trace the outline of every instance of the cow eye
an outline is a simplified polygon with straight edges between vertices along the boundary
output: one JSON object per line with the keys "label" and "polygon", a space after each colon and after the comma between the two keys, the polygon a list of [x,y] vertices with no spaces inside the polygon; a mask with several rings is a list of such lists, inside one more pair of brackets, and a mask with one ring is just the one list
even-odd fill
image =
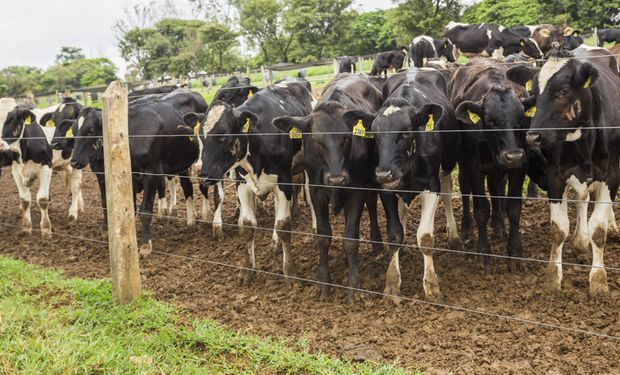
{"label": "cow eye", "polygon": [[559,92],[560,97],[561,96],[565,96],[569,94],[570,90],[567,88],[566,87],[562,88]]}

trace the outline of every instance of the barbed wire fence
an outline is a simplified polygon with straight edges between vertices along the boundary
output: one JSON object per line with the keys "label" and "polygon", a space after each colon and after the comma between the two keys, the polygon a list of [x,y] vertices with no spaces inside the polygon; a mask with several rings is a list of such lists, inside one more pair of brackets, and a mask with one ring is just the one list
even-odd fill
{"label": "barbed wire fence", "polygon": [[[133,198],[131,188],[131,179],[136,176],[147,175],[163,178],[190,178],[199,182],[205,182],[202,177],[180,177],[175,174],[132,172],[129,154],[129,140],[133,138],[174,137],[187,137],[187,134],[166,134],[136,135],[130,134],[127,119],[128,102],[126,88],[116,81],[109,87],[104,96],[104,136],[78,136],[69,138],[90,138],[103,139],[107,173],[88,171],[94,174],[105,175],[107,196],[108,237],[107,241],[54,231],[54,235],[108,246],[110,253],[113,293],[120,303],[128,303],[140,294],[141,288],[138,252],[135,228],[135,217],[149,215],[172,220],[185,220],[180,217],[142,212],[133,212]],[[259,273],[272,277],[290,279],[313,285],[326,285],[335,288],[384,297],[419,303],[439,308],[552,329],[613,340],[620,340],[620,336],[584,329],[560,325],[481,310],[418,299],[392,295],[367,289],[357,288],[300,277],[288,276],[280,273],[248,268],[238,265],[201,258],[154,250],[154,254],[202,262],[216,266]],[[486,254],[470,251],[434,247],[429,250],[466,256],[487,257],[543,264],[556,263],[560,265],[587,268],[593,268],[589,265],[566,262],[557,262],[541,259],[509,256],[500,254]],[[369,244],[378,244],[413,249],[418,249],[417,245],[376,241],[338,236],[324,236],[320,234],[302,231],[290,230],[291,235],[314,237],[327,237],[338,240],[346,240]],[[301,183],[287,183],[295,187],[304,187],[309,186],[333,189],[355,189],[381,192],[386,190],[377,187],[357,187],[353,186],[337,187],[328,185]],[[284,132],[268,133],[210,134],[207,136],[289,136]],[[546,197],[525,197],[495,196],[486,194],[478,197],[504,199],[537,200],[546,200]],[[248,180],[240,178],[209,179],[210,182],[230,182],[226,189]],[[505,131],[505,129],[458,129],[450,132],[480,132]],[[274,228],[245,225],[245,227],[261,231],[273,232]],[[396,193],[420,194],[422,191],[402,189],[389,191]],[[374,133],[425,133],[425,130],[400,132],[388,131]],[[223,227],[240,228],[240,224],[222,222]],[[620,272],[620,267],[608,266],[604,269],[613,272]],[[589,203],[589,200],[567,199],[571,203]],[[195,222],[212,225],[214,222],[197,218]],[[19,226],[6,222],[0,222],[2,226],[19,228]],[[552,131],[563,130],[557,128],[538,129],[540,131]],[[89,206],[84,208],[105,210],[101,207]],[[582,131],[603,129],[599,128],[583,128]],[[619,127],[608,125],[604,129],[615,129]],[[455,193],[445,193],[437,192],[438,195],[447,194],[453,197]],[[350,134],[339,132],[327,132],[326,134]],[[526,131],[529,129],[511,129],[517,131]],[[133,228],[133,232],[127,232],[127,228]],[[609,203],[615,205],[620,203],[613,201]],[[305,133],[302,135],[309,135],[317,133]],[[262,184],[259,180],[253,184]]]}

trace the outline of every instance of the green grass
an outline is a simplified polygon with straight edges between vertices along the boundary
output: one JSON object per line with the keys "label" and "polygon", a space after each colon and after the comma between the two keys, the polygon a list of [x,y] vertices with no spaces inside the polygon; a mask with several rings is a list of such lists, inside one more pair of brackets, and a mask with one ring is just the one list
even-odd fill
{"label": "green grass", "polygon": [[400,374],[406,371],[376,364],[354,364],[324,355],[308,353],[308,341],[302,340],[292,344],[281,339],[263,338],[239,334],[210,320],[189,321],[183,317],[182,312],[167,304],[159,302],[147,295],[122,308],[112,303],[110,282],[101,280],[69,279],[57,272],[42,269],[16,260],[0,257],[0,374],[79,373],[142,373],[146,374],[165,373],[329,373]]}

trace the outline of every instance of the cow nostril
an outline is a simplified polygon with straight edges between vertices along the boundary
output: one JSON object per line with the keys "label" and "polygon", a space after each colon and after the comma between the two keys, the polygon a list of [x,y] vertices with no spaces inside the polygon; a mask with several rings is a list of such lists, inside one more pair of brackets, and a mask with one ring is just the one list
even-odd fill
{"label": "cow nostril", "polygon": [[532,146],[536,146],[540,144],[541,142],[541,135],[537,133],[528,132],[526,136],[526,140],[528,144]]}

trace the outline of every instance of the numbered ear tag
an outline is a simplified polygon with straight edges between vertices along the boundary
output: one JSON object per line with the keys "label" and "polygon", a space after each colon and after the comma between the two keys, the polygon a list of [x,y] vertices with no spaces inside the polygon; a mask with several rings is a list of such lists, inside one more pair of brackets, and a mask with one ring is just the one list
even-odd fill
{"label": "numbered ear tag", "polygon": [[433,131],[435,126],[435,124],[433,114],[431,114],[430,113],[429,118],[426,124],[425,131]]}
{"label": "numbered ear tag", "polygon": [[46,122],[45,126],[49,128],[51,128],[55,127],[55,122],[52,120],[50,120]]}
{"label": "numbered ear tag", "polygon": [[247,118],[245,123],[244,124],[242,128],[242,133],[248,133],[250,129],[250,118]]}
{"label": "numbered ear tag", "polygon": [[251,90],[250,90],[248,95],[248,99],[252,98],[254,95],[253,91]]}
{"label": "numbered ear tag", "polygon": [[65,138],[73,138],[74,136],[73,130],[71,126],[67,132],[66,131]]}
{"label": "numbered ear tag", "polygon": [[364,138],[370,139],[374,138],[374,135],[366,132],[366,129],[363,124],[363,120],[362,122],[361,118],[353,128],[353,130],[352,134],[359,137]]}
{"label": "numbered ear tag", "polygon": [[533,84],[532,80],[529,80],[525,83],[525,87],[528,92],[532,90],[533,86]]}
{"label": "numbered ear tag", "polygon": [[584,84],[584,88],[586,89],[590,86],[591,82],[591,78],[592,79],[590,75]]}
{"label": "numbered ear tag", "polygon": [[525,116],[531,118],[533,118],[535,115],[537,110],[536,106],[532,106],[525,112]]}
{"label": "numbered ear tag", "polygon": [[470,119],[475,126],[480,120],[480,116],[477,114],[469,110],[468,109],[468,114]]}
{"label": "numbered ear tag", "polygon": [[25,125],[30,125],[32,122],[32,120],[30,116],[29,116],[25,119],[24,124]]}
{"label": "numbered ear tag", "polygon": [[303,136],[301,131],[299,128],[295,127],[294,127],[290,129],[289,135],[290,139],[302,139]]}

